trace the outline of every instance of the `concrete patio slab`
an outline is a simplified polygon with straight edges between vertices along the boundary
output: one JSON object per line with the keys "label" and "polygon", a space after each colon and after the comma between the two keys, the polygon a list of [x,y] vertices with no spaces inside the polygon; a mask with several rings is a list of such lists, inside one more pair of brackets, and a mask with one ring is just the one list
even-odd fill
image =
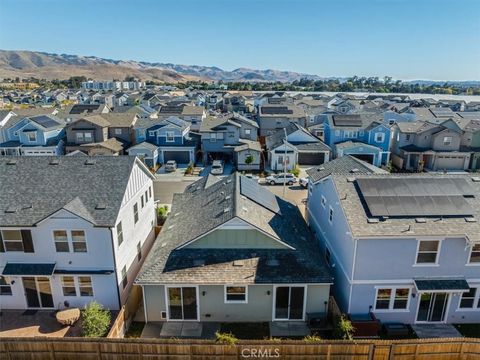
{"label": "concrete patio slab", "polygon": [[306,336],[310,334],[310,330],[305,322],[292,322],[289,321],[285,322],[269,322],[270,334],[271,337],[302,337]]}
{"label": "concrete patio slab", "polygon": [[418,324],[416,325],[412,325],[413,330],[419,338],[452,338],[463,337],[459,331],[452,325],[448,324]]}
{"label": "concrete patio slab", "polygon": [[164,337],[168,338],[175,337],[180,337],[181,335],[182,328],[183,324],[182,322],[167,322],[163,324],[160,334],[160,337]]}
{"label": "concrete patio slab", "polygon": [[165,323],[159,322],[148,322],[150,323],[146,323],[144,327],[140,337],[143,338],[159,338],[162,329],[162,325]]}
{"label": "concrete patio slab", "polygon": [[202,324],[197,322],[193,323],[187,322],[183,324],[181,332],[181,337],[192,338],[200,338],[202,333]]}

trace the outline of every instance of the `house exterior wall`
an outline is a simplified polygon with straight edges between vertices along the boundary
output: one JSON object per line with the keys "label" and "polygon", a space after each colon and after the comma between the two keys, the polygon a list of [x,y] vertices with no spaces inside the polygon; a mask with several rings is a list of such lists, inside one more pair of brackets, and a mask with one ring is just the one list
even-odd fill
{"label": "house exterior wall", "polygon": [[[236,153],[236,160],[237,170],[241,171],[244,170],[260,170],[261,158],[261,153],[258,151],[250,150],[246,149],[248,150],[244,150],[237,152]],[[245,163],[246,158],[250,155],[253,157],[253,161],[249,164]]]}
{"label": "house exterior wall", "polygon": [[[460,147],[461,137],[459,133],[452,130],[445,130],[433,135],[432,136],[432,146],[433,150],[438,151],[458,151]],[[450,145],[444,145],[444,137],[451,137],[452,139]]]}
{"label": "house exterior wall", "polygon": [[278,148],[272,149],[269,153],[269,158],[270,166],[271,170],[276,171],[282,171],[284,167],[283,158],[285,156],[288,158],[287,165],[287,170],[291,170],[297,165],[298,154],[297,150],[290,146],[287,147],[287,154],[285,155],[285,149],[285,145],[280,145]]}
{"label": "house exterior wall", "polygon": [[111,138],[117,138],[125,141],[129,143],[133,142],[133,131],[131,127],[109,127],[108,130],[108,137]]}
{"label": "house exterior wall", "polygon": [[77,132],[88,132],[92,133],[92,142],[102,142],[108,139],[108,128],[103,128],[84,120],[81,119],[70,124],[65,127],[67,142],[73,144],[82,144],[79,142],[77,142],[76,135]]}

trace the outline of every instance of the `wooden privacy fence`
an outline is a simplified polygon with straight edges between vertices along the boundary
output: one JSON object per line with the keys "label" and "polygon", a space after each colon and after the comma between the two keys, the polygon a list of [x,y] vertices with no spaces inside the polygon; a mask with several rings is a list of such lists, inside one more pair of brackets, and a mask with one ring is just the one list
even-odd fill
{"label": "wooden privacy fence", "polygon": [[131,290],[128,298],[126,302],[122,307],[111,328],[106,338],[121,338],[123,337],[138,309],[140,303],[142,299],[142,289],[140,286],[134,285]]}
{"label": "wooden privacy fence", "polygon": [[202,340],[121,339],[51,338],[3,338],[0,342],[0,358],[11,360],[21,359],[84,360],[100,359],[104,360],[159,359],[248,359],[260,358],[293,359],[398,360],[429,360],[442,359],[477,360],[480,356],[480,339],[465,338],[443,339],[395,340],[324,341],[318,342],[310,342],[289,340],[285,341],[240,341],[234,345],[219,344],[212,341]]}

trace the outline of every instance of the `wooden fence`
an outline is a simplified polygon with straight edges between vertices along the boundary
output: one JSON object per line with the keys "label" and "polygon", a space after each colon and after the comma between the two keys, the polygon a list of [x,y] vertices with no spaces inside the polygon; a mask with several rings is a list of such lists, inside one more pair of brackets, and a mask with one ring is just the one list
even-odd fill
{"label": "wooden fence", "polygon": [[142,289],[140,286],[134,285],[131,290],[126,302],[122,307],[111,328],[106,338],[122,338],[124,335],[137,311],[142,300]]}
{"label": "wooden fence", "polygon": [[205,340],[119,339],[53,338],[3,338],[0,342],[0,358],[11,360],[23,359],[82,360],[99,359],[104,360],[151,359],[227,359],[273,358],[278,359],[320,359],[371,360],[433,360],[437,359],[448,360],[478,360],[480,356],[480,339],[465,338],[441,339],[391,340],[327,341],[315,342],[293,341],[240,341],[234,345],[220,344]]}

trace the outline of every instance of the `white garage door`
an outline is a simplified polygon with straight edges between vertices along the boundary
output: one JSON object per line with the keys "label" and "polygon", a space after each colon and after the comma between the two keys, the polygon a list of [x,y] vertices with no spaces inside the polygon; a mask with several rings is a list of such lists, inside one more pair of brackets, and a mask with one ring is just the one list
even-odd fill
{"label": "white garage door", "polygon": [[464,162],[465,158],[461,156],[437,156],[435,166],[436,170],[463,170]]}

